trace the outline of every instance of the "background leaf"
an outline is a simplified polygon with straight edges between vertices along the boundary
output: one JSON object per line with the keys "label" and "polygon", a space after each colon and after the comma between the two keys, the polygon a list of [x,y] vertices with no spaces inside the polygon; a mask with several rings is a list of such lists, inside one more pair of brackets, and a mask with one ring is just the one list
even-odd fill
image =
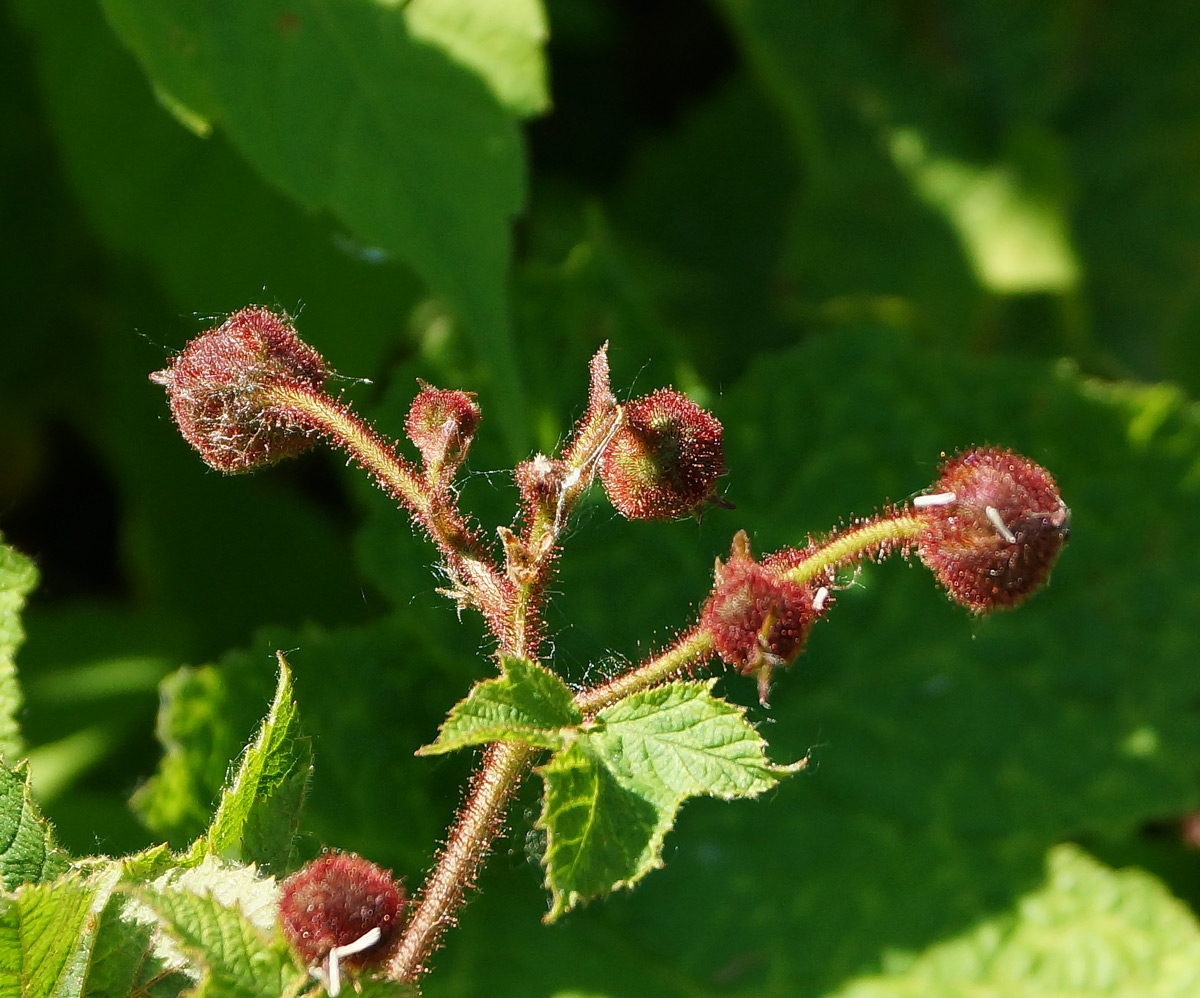
{"label": "background leaf", "polygon": [[32,564],[3,543],[0,538],[0,757],[14,764],[22,748],[22,742],[18,718],[23,699],[17,677],[14,656],[25,636],[19,619],[26,597],[36,584],[37,576]]}
{"label": "background leaf", "polygon": [[[972,986],[1006,994],[1032,987],[1045,994],[1100,994],[1111,990],[1116,977],[1123,992],[1148,995],[1185,995],[1194,985],[1200,938],[1195,916],[1169,894],[1156,879],[1136,870],[1113,871],[1074,846],[1062,845],[1048,853],[1046,884],[1025,896],[1012,914],[987,922],[963,938],[939,944],[919,958],[894,957],[888,973],[854,982],[838,993],[839,998],[914,995],[959,995]],[[1100,955],[1113,954],[1115,961]]]}

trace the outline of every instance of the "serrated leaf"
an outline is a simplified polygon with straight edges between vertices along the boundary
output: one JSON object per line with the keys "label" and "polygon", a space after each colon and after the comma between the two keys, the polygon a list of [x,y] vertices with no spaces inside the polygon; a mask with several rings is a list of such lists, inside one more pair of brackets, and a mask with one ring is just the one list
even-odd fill
{"label": "serrated leaf", "polygon": [[171,936],[189,958],[200,968],[202,975],[194,995],[227,998],[272,998],[288,993],[306,974],[295,963],[281,938],[270,939],[237,909],[224,905],[211,895],[201,895],[185,889],[169,888],[164,890],[144,889],[137,896],[154,910]]}
{"label": "serrated leaf", "polygon": [[135,917],[142,904],[131,896],[118,893],[112,896],[101,913],[88,971],[84,998],[176,998],[196,982],[180,969],[169,964],[156,945],[156,930],[153,920]]}
{"label": "serrated leaf", "polygon": [[853,981],[836,993],[837,998],[957,998],[965,994],[1068,996],[1135,995],[1140,998],[1194,995],[1200,983],[1200,927],[1193,912],[1169,893],[1157,879],[1139,869],[1114,870],[1098,862],[1074,845],[1061,845],[1048,853],[1046,884],[1020,899],[1012,912],[987,921],[959,939],[936,944],[920,955],[892,957],[895,970]]}
{"label": "serrated leaf", "polygon": [[563,743],[562,729],[576,726],[584,719],[568,688],[559,677],[533,661],[521,657],[501,656],[502,677],[477,683],[469,695],[452,709],[435,742],[420,749],[418,755],[440,754],[469,746],[507,740],[521,741],[535,747],[554,748]]}
{"label": "serrated leaf", "polygon": [[716,678],[704,681],[672,683],[634,695],[597,714],[595,728],[587,732],[589,741],[622,782],[663,805],[676,805],[688,796],[706,795],[728,800],[740,797],[753,797],[774,786],[781,777],[804,767],[804,760],[792,766],[776,766],[765,757],[767,743],[745,719],[745,708],[711,695]]}
{"label": "serrated leaf", "polygon": [[540,770],[547,789],[539,825],[548,835],[545,859],[546,883],[552,894],[552,906],[546,921],[552,921],[577,904],[632,884],[662,864],[661,849],[666,834],[673,827],[678,809],[691,796],[710,796],[727,799],[756,796],[805,764],[775,766],[765,758],[766,743],[745,719],[743,709],[711,695],[715,679],[704,682],[676,682],[636,694],[604,710]]}
{"label": "serrated leaf", "polygon": [[299,714],[293,695],[290,671],[281,651],[278,655],[279,673],[274,701],[254,740],[246,749],[235,776],[223,792],[217,812],[203,841],[206,851],[229,859],[256,863],[268,870],[285,868],[292,852],[302,806],[312,768],[311,741],[300,734]]}
{"label": "serrated leaf", "polygon": [[115,865],[86,878],[80,874],[71,874],[53,882],[23,885],[11,896],[0,898],[0,998],[74,998],[82,994],[96,927],[93,909],[104,904],[120,871]]}
{"label": "serrated leaf", "polygon": [[552,893],[552,909],[545,918],[550,922],[579,903],[629,884],[659,864],[658,849],[669,824],[660,807],[623,786],[582,739],[555,755],[540,771],[546,789],[539,825],[548,834],[544,861],[547,885]]}
{"label": "serrated leaf", "polygon": [[23,883],[37,883],[53,879],[68,869],[68,857],[55,844],[50,826],[41,815],[30,793],[25,767],[12,770],[0,763],[0,884],[8,891]]}
{"label": "serrated leaf", "polygon": [[14,658],[17,650],[24,638],[20,617],[27,596],[37,584],[37,571],[31,562],[4,544],[0,534],[0,759],[15,764],[23,748],[18,719],[23,700],[18,680]]}

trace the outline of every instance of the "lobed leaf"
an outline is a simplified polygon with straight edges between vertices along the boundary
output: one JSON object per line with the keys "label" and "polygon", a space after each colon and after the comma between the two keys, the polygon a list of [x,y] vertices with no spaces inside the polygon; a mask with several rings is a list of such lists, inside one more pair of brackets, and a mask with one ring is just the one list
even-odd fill
{"label": "lobed leaf", "polygon": [[418,755],[435,755],[466,747],[495,741],[518,740],[535,747],[556,748],[563,744],[563,729],[577,726],[583,719],[568,687],[553,673],[529,659],[511,656],[501,656],[502,677],[478,683],[466,698],[452,708],[435,741],[419,750]]}
{"label": "lobed leaf", "polygon": [[580,728],[576,737],[539,770],[547,789],[539,825],[546,833],[545,876],[553,901],[546,921],[553,921],[576,904],[632,884],[662,864],[661,851],[665,835],[674,825],[677,811],[688,797],[709,796],[727,799],[756,796],[805,764],[775,766],[765,758],[766,743],[746,720],[744,709],[711,695],[715,679],[702,682],[676,682],[636,694],[604,710]]}

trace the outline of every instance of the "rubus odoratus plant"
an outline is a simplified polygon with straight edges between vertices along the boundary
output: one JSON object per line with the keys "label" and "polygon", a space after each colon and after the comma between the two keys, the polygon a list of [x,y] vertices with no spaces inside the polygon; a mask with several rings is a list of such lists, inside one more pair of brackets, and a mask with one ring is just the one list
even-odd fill
{"label": "rubus odoratus plant", "polygon": [[[567,686],[548,651],[543,611],[573,511],[597,477],[613,506],[628,519],[663,520],[700,515],[709,503],[727,505],[717,488],[725,469],[721,423],[671,387],[622,403],[610,387],[606,346],[590,362],[590,386],[585,413],[556,454],[536,454],[513,470],[521,504],[512,523],[486,531],[460,510],[456,481],[482,417],[472,394],[421,384],[404,426],[416,457],[412,458],[324,389],[330,371],[321,356],[298,338],[290,317],[250,306],[194,340],[151,379],[165,388],[179,431],[210,466],[228,474],[247,472],[326,442],[349,456],[402,508],[436,548],[447,594],[461,610],[480,613],[493,640],[496,675],[475,684],[419,754],[433,755],[478,745],[482,754],[435,861],[411,899],[391,874],[352,854],[327,852],[275,885],[246,867],[237,874],[261,885],[270,911],[250,938],[247,965],[273,967],[269,993],[295,994],[318,986],[335,997],[349,978],[358,987],[405,989],[418,985],[503,827],[507,807],[521,779],[534,769],[545,784],[539,826],[545,837],[543,862],[552,920],[582,902],[633,884],[661,862],[662,842],[684,800],[704,794],[726,799],[756,796],[805,764],[769,762],[766,743],[739,707],[715,695],[712,672],[727,668],[747,677],[764,707],[777,672],[796,662],[816,621],[826,618],[861,562],[916,554],[953,600],[977,614],[1018,606],[1044,583],[1067,538],[1069,514],[1049,471],[999,446],[968,450],[944,460],[937,481],[916,497],[766,555],[755,554],[745,531],[735,533],[728,555],[719,559],[694,622],[644,661],[581,688]],[[149,860],[141,885],[122,896],[120,913],[149,911],[189,940],[205,895],[171,893],[179,880],[230,854],[230,844],[268,822],[260,812],[266,752],[296,725],[288,668],[280,653],[280,686],[271,713],[223,796],[210,830],[183,858]],[[309,768],[302,753],[270,787],[299,805]],[[223,930],[245,916],[223,904],[214,890],[201,914]],[[291,860],[279,859],[270,873],[286,873]]]}

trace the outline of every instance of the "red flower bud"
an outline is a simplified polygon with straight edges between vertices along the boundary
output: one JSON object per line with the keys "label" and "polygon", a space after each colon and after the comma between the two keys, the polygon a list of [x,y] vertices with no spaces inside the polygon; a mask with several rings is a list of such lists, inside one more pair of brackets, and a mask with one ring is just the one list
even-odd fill
{"label": "red flower bud", "polygon": [[226,473],[239,473],[295,455],[307,449],[313,441],[314,427],[281,399],[280,391],[320,392],[328,370],[322,356],[298,339],[289,318],[260,307],[247,307],[229,317],[223,324],[195,338],[161,371],[150,374],[150,379],[166,388],[172,413],[182,434],[210,466]]}
{"label": "red flower bud", "polygon": [[625,405],[623,421],[602,455],[598,471],[610,501],[626,518],[663,520],[698,514],[708,501],[720,501],[714,491],[716,480],[725,470],[720,421],[679,392],[666,387]]}
{"label": "red flower bud", "polygon": [[421,390],[410,407],[405,426],[407,435],[421,453],[429,482],[435,486],[447,484],[465,458],[480,420],[480,412],[472,393],[456,390],[442,390],[421,382]]}
{"label": "red flower bud", "polygon": [[931,569],[953,599],[977,613],[1017,606],[1045,582],[1068,536],[1069,513],[1049,472],[1025,457],[1001,448],[984,448],[960,454],[946,463],[931,493],[917,498],[912,505],[927,523],[916,544],[920,559]]}
{"label": "red flower bud", "polygon": [[348,853],[326,853],[287,878],[281,886],[280,916],[284,934],[303,961],[322,979],[331,998],[339,993],[341,967],[361,968],[382,963],[390,954],[399,938],[405,901],[405,890],[388,872],[356,855]]}
{"label": "red flower bud", "polygon": [[725,562],[717,561],[714,589],[701,610],[700,624],[712,634],[715,650],[722,660],[746,675],[758,675],[761,699],[764,703],[772,668],[791,664],[800,653],[813,623],[830,604],[829,587],[790,581],[785,578],[786,572],[803,560],[807,552],[787,548],[760,561],[753,559],[747,534],[740,530],[734,538],[730,558]]}

